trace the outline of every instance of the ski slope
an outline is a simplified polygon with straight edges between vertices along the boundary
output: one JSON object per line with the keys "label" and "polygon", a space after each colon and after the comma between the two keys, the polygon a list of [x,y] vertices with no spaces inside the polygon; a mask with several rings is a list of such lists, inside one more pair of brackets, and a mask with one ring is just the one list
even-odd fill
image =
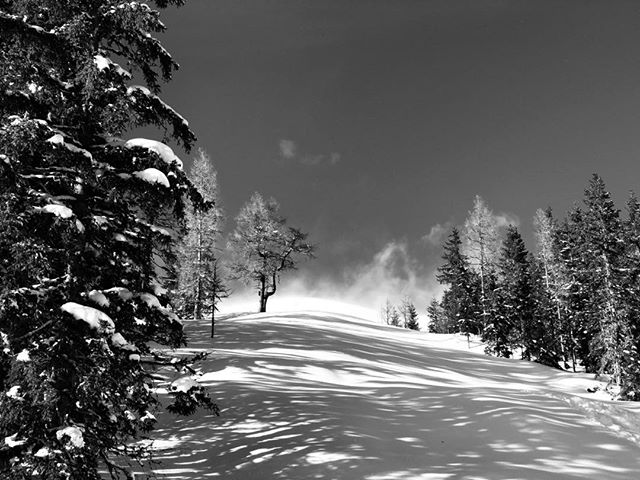
{"label": "ski slope", "polygon": [[467,350],[466,341],[450,336],[431,335],[381,325],[374,319],[339,313],[299,312],[227,315],[217,323],[215,341],[210,340],[208,322],[187,326],[192,343],[184,352],[212,350],[199,381],[207,385],[223,412],[219,418],[204,412],[183,419],[164,413],[154,434],[157,464],[153,469],[160,479],[363,479],[469,480],[530,479],[640,479],[640,411],[637,405],[591,398],[585,389],[597,383],[590,375],[565,373],[525,361],[500,359]]}

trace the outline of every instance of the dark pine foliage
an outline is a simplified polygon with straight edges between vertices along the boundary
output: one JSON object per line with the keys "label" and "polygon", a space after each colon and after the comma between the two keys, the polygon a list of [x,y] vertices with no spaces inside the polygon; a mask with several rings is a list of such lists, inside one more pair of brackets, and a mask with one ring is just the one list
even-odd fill
{"label": "dark pine foliage", "polygon": [[[150,124],[162,128],[165,137],[189,149],[196,139],[185,121],[158,97],[160,81],[169,79],[177,66],[153,34],[164,30],[157,11],[143,3],[102,0],[0,0],[0,342],[0,439],[0,477],[8,479],[99,479],[98,468],[106,468],[113,477],[131,477],[118,457],[137,459],[146,453],[130,441],[153,428],[153,412],[158,403],[149,369],[165,362],[150,355],[150,342],[179,347],[185,343],[182,326],[166,300],[161,266],[171,264],[173,230],[180,228],[186,198],[201,206],[201,198],[186,177],[177,158],[165,144],[144,140],[123,141],[119,138],[131,128]],[[197,402],[216,408],[196,383],[188,388],[174,388],[176,410],[189,414]],[[155,6],[182,5],[182,0],[156,0]],[[146,87],[133,85],[136,74]]]}
{"label": "dark pine foliage", "polygon": [[[478,294],[477,280],[470,272],[465,258],[460,251],[460,240],[455,229],[445,244],[444,264],[438,269],[437,279],[447,287],[440,301],[434,300],[429,307],[430,331],[445,333],[453,332],[479,333],[487,344],[489,353],[508,357],[518,348],[522,353],[522,357],[556,367],[572,368],[581,367],[588,372],[609,376],[611,384],[619,387],[620,398],[640,400],[640,203],[632,193],[627,203],[627,216],[623,218],[598,175],[593,175],[585,191],[583,207],[575,205],[562,222],[555,222],[549,209],[537,211],[535,222],[538,251],[533,256],[528,253],[523,240],[515,227],[507,227],[495,275],[485,276],[484,291],[491,293],[483,304]],[[461,320],[478,318],[478,311],[485,312],[486,321],[475,323]],[[468,327],[482,325],[474,331]]]}
{"label": "dark pine foliage", "polygon": [[439,307],[432,305],[431,317],[439,310],[440,326],[435,330],[439,333],[449,333],[455,331],[459,331],[466,334],[478,334],[482,331],[481,310],[479,303],[480,293],[478,277],[470,267],[467,259],[462,253],[462,243],[459,231],[454,227],[443,247],[444,251],[442,258],[444,262],[438,269],[437,278],[440,283],[449,287],[445,293]]}

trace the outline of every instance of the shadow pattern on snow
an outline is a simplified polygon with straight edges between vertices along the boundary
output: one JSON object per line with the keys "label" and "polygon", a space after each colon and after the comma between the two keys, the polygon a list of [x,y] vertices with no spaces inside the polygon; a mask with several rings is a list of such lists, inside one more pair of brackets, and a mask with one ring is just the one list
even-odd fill
{"label": "shadow pattern on snow", "polygon": [[201,383],[207,385],[222,410],[221,418],[201,413],[185,419],[162,415],[157,431],[157,459],[163,462],[155,471],[160,479],[364,479],[375,480],[412,479],[429,480],[452,479],[627,479],[640,477],[639,450],[635,444],[612,435],[550,392],[554,381],[566,374],[528,362],[501,359],[431,346],[421,333],[379,325],[347,315],[308,313],[292,314],[248,314],[223,318],[216,326],[216,339],[210,339],[208,323],[186,325],[193,349],[214,349],[206,363]]}

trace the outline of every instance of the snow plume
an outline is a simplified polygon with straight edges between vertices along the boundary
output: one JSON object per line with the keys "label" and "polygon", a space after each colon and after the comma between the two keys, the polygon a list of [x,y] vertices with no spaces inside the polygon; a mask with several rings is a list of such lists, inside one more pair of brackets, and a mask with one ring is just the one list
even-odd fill
{"label": "snow plume", "polygon": [[337,152],[315,154],[311,153],[299,153],[298,145],[293,140],[287,139],[281,139],[279,142],[279,148],[280,158],[286,160],[292,160],[306,166],[313,166],[326,165],[333,166],[339,163],[342,158],[341,154]]}
{"label": "snow plume", "polygon": [[510,225],[517,227],[520,225],[520,219],[514,214],[506,212],[502,212],[500,213],[494,214],[495,223],[498,228],[505,228]]}
{"label": "snow plume", "polygon": [[340,162],[341,158],[340,154],[336,152],[332,152],[328,154],[305,155],[299,160],[303,165],[312,166],[320,165],[322,164],[335,165]]}
{"label": "snow plume", "polygon": [[423,242],[424,242],[428,245],[436,247],[440,247],[444,242],[451,231],[453,225],[450,221],[443,224],[439,223],[434,225],[430,227],[429,233],[425,234],[422,238]]}
{"label": "snow plume", "polygon": [[[426,328],[426,307],[433,297],[440,297],[442,289],[438,284],[431,266],[425,265],[420,256],[413,253],[410,244],[404,240],[395,240],[387,243],[367,261],[327,275],[305,274],[305,266],[301,265],[300,270],[283,276],[278,292],[268,302],[268,311],[315,310],[344,313],[350,312],[376,321],[380,321],[380,309],[387,299],[397,306],[405,296],[410,297],[423,321],[423,328]],[[255,311],[258,305],[258,298],[253,287],[242,292],[236,291],[229,299],[222,302],[221,307],[222,312]]]}
{"label": "snow plume", "polygon": [[286,139],[282,139],[279,143],[280,154],[283,158],[287,159],[291,159],[295,157],[297,148],[295,142],[292,140]]}

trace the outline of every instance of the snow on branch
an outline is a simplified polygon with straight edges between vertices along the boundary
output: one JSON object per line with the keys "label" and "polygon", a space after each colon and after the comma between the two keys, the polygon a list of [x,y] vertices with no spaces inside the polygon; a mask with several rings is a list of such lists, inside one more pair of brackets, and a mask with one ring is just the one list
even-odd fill
{"label": "snow on branch", "polygon": [[62,311],[68,313],[77,320],[84,322],[99,333],[113,334],[115,330],[115,325],[112,319],[106,314],[100,310],[73,302],[68,302],[60,307]]}
{"label": "snow on branch", "polygon": [[158,141],[142,138],[135,138],[127,141],[124,145],[127,148],[135,148],[137,147],[142,148],[154,153],[159,156],[161,160],[170,165],[175,162],[178,168],[182,169],[184,163],[175,154],[172,149],[163,143]]}
{"label": "snow on branch", "polygon": [[145,118],[152,112],[165,121],[171,124],[175,134],[187,145],[192,143],[195,139],[195,137],[189,128],[189,124],[187,120],[172,107],[166,103],[159,97],[153,93],[146,87],[138,85],[133,85],[127,88],[127,94],[132,104],[137,106],[138,114]]}
{"label": "snow on branch", "polygon": [[112,61],[110,58],[97,54],[93,58],[94,63],[97,69],[101,72],[105,70],[112,70],[118,75],[125,78],[130,79],[131,75],[128,71],[123,68],[118,64]]}
{"label": "snow on branch", "polygon": [[56,133],[46,141],[53,145],[62,147],[72,152],[81,154],[88,158],[89,160],[93,160],[91,153],[84,149],[76,146],[72,144],[65,141],[63,135]]}
{"label": "snow on branch", "polygon": [[159,170],[155,168],[148,168],[141,171],[133,172],[133,176],[141,180],[151,184],[159,184],[165,186],[163,187],[169,188],[170,186],[169,180],[165,174]]}
{"label": "snow on branch", "polygon": [[0,10],[0,31],[7,31],[16,30],[42,37],[49,39],[56,38],[56,31],[48,31],[39,26],[28,23],[25,18],[16,15],[12,15]]}

